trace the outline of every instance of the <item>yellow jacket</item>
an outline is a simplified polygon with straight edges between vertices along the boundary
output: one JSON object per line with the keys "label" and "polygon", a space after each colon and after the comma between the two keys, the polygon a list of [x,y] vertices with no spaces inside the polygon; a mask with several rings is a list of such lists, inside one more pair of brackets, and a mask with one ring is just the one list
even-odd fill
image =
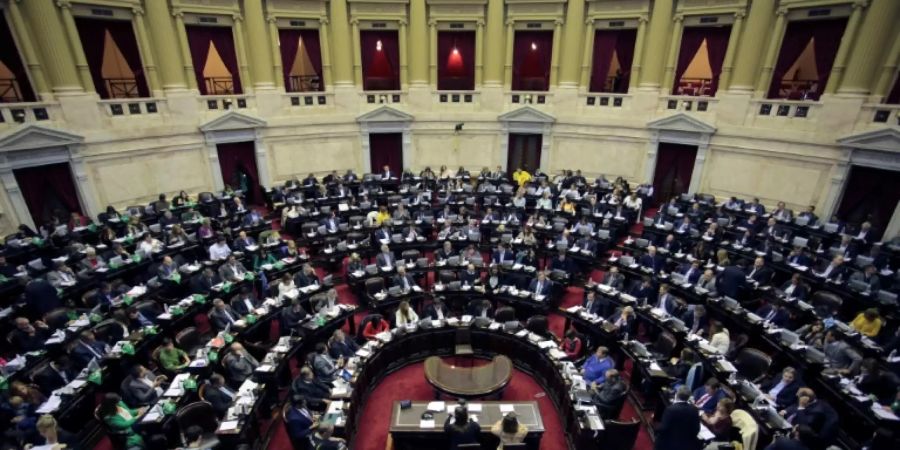
{"label": "yellow jacket", "polygon": [[879,334],[882,323],[881,317],[872,321],[866,320],[864,313],[860,313],[851,323],[851,327],[855,329],[864,335],[871,338],[875,337]]}
{"label": "yellow jacket", "polygon": [[513,173],[513,180],[517,182],[520,187],[523,186],[530,181],[532,177],[531,174],[524,170],[518,170]]}

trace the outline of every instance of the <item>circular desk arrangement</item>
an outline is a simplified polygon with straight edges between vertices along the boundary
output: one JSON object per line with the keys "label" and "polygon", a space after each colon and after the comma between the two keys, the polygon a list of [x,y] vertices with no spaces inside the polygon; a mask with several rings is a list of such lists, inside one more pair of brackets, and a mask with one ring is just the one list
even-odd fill
{"label": "circular desk arrangement", "polygon": [[432,356],[427,358],[424,365],[425,377],[429,384],[434,387],[436,391],[450,396],[469,399],[489,397],[494,395],[501,396],[502,391],[508,384],[512,375],[513,364],[509,357],[502,355],[496,355],[489,363],[482,365],[473,365],[470,359],[470,366],[461,366],[449,363],[439,356]]}

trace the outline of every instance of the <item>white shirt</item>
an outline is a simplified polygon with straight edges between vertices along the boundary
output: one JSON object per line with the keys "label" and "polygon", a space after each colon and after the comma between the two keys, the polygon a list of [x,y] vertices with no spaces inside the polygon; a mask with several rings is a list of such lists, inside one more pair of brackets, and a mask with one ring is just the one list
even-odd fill
{"label": "white shirt", "polygon": [[419,321],[419,318],[415,311],[410,308],[408,312],[409,319],[407,320],[403,315],[399,309],[395,312],[395,322],[398,327],[405,326],[410,323],[415,323]]}
{"label": "white shirt", "polygon": [[215,261],[227,258],[231,251],[231,250],[227,244],[220,244],[216,243],[210,246],[209,251],[210,259]]}
{"label": "white shirt", "polygon": [[728,352],[730,345],[730,337],[726,329],[715,334],[711,337],[710,341],[710,345],[715,348],[716,348],[718,352],[724,355]]}

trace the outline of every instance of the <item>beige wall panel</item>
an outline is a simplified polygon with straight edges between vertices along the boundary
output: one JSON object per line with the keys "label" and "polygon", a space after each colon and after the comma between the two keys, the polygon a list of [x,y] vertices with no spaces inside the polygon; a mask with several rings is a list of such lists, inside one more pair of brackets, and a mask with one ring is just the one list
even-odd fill
{"label": "beige wall panel", "polygon": [[640,176],[641,169],[646,152],[647,144],[640,142],[614,141],[605,140],[601,137],[594,138],[586,137],[571,137],[555,136],[553,140],[551,163],[552,172],[565,169],[580,169],[586,175],[594,176],[603,174],[610,178],[621,176],[631,180],[637,180]]}
{"label": "beige wall panel", "polygon": [[273,178],[275,182],[281,182],[295,176],[302,178],[311,173],[321,176],[335,170],[343,172],[350,168],[358,173],[361,167],[358,135],[343,137],[306,138],[293,140],[289,142],[276,142],[269,145],[271,149],[270,157],[273,161],[274,171]]}
{"label": "beige wall panel", "polygon": [[154,199],[162,192],[170,193],[184,190],[193,194],[208,190],[212,184],[204,149],[198,148],[190,150],[103,160],[88,161],[88,166],[102,208],[109,204],[116,206],[126,206],[137,203],[143,203]]}

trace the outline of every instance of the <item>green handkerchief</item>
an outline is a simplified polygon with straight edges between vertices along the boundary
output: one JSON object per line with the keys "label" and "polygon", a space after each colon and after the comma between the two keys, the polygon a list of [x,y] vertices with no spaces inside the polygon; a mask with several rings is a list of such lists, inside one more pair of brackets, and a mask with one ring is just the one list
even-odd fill
{"label": "green handkerchief", "polygon": [[173,316],[177,316],[182,314],[184,313],[183,309],[179,306],[175,306],[171,307],[169,311]]}
{"label": "green handkerchief", "polygon": [[177,409],[177,405],[174,402],[170,401],[165,401],[162,406],[163,412],[166,415],[171,415],[175,413]]}
{"label": "green handkerchief", "polygon": [[233,342],[234,338],[234,336],[230,334],[225,334],[223,337],[224,341],[228,344],[230,344]]}
{"label": "green handkerchief", "polygon": [[197,389],[197,383],[195,379],[193,378],[186,378],[182,384],[182,386],[185,390],[192,391]]}
{"label": "green handkerchief", "polygon": [[192,298],[194,302],[198,304],[202,304],[206,303],[206,297],[200,294],[194,294]]}
{"label": "green handkerchief", "polygon": [[96,313],[90,313],[89,318],[90,322],[95,323],[99,323],[103,318],[100,314]]}
{"label": "green handkerchief", "polygon": [[253,273],[251,272],[247,272],[244,277],[245,280],[252,281],[255,277]]}
{"label": "green handkerchief", "polygon": [[222,292],[227,293],[229,293],[232,287],[232,283],[230,282],[224,282],[221,288]]}
{"label": "green handkerchief", "polygon": [[92,383],[96,384],[97,385],[101,385],[102,383],[102,372],[98,369],[90,373],[87,380]]}
{"label": "green handkerchief", "polygon": [[245,316],[245,319],[248,324],[254,324],[257,320],[257,316],[253,314],[249,314]]}
{"label": "green handkerchief", "polygon": [[123,354],[130,355],[134,356],[135,352],[135,349],[132,343],[128,342],[127,342],[122,345],[121,349]]}
{"label": "green handkerchief", "polygon": [[216,362],[218,359],[218,352],[216,351],[210,351],[207,353],[207,357],[210,362]]}
{"label": "green handkerchief", "polygon": [[126,305],[130,305],[134,302],[134,298],[133,297],[126,294],[127,295],[123,295],[123,303]]}

